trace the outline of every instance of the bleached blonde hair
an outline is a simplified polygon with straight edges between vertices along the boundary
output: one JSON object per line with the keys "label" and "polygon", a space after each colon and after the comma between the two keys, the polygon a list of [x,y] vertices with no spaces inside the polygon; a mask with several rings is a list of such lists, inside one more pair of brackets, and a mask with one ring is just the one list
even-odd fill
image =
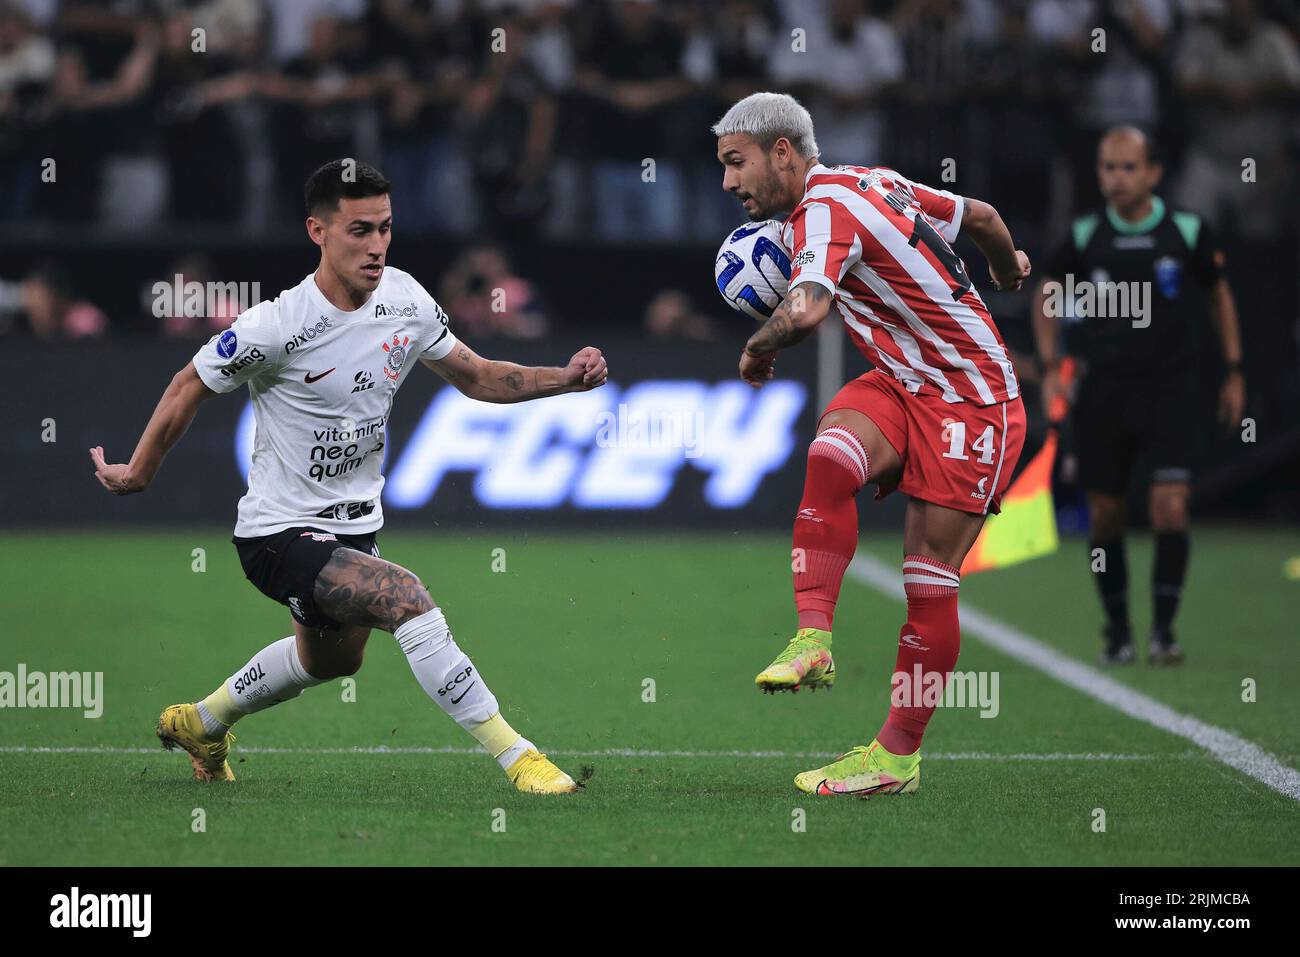
{"label": "bleached blonde hair", "polygon": [[793,97],[783,93],[759,92],[738,100],[712,128],[712,132],[719,137],[734,134],[748,134],[765,150],[769,150],[779,138],[786,137],[802,158],[813,159],[819,155],[810,113]]}

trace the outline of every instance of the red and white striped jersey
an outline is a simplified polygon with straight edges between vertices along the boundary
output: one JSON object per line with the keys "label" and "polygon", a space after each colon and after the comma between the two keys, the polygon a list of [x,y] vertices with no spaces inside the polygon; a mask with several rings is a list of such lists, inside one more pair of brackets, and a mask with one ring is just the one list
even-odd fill
{"label": "red and white striped jersey", "polygon": [[855,346],[877,367],[892,374],[913,394],[936,394],[951,403],[967,401],[984,406],[1019,396],[1018,383],[1003,340],[960,259],[948,245],[958,236],[964,208],[962,196],[913,182],[890,169],[846,166],[830,167],[818,164],[808,171],[805,194],[783,226],[783,239],[793,258],[790,288],[808,280],[828,287]]}

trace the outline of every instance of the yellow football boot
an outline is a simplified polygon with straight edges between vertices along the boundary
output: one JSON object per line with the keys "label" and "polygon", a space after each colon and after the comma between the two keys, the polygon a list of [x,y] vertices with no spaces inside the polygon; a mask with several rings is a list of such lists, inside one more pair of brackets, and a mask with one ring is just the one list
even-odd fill
{"label": "yellow football boot", "polygon": [[756,676],[755,683],[759,689],[766,693],[785,691],[797,692],[805,686],[814,692],[817,688],[831,689],[835,679],[835,668],[830,649],[832,636],[829,631],[810,628],[801,628],[783,651],[769,666]]}
{"label": "yellow football boot", "polygon": [[910,794],[918,791],[920,776],[920,752],[904,756],[894,755],[886,750],[874,739],[870,745],[856,747],[828,766],[798,774],[793,781],[799,790],[810,794],[851,796],[864,798],[876,795],[895,794]]}
{"label": "yellow football boot", "polygon": [[506,771],[507,775],[518,790],[526,793],[549,794],[573,793],[580,789],[580,785],[550,761],[545,754],[529,748]]}
{"label": "yellow football boot", "polygon": [[230,747],[236,737],[228,731],[221,740],[213,741],[206,739],[196,704],[191,703],[171,705],[160,714],[156,734],[165,749],[172,750],[178,746],[188,753],[193,767],[195,781],[234,781],[235,777],[227,760]]}

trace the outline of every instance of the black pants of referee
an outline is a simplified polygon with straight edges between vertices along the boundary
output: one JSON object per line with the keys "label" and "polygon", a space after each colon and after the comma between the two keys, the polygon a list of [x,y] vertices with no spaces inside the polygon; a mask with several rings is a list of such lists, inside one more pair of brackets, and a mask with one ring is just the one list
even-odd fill
{"label": "black pants of referee", "polygon": [[1153,611],[1150,650],[1152,663],[1167,663],[1160,651],[1174,645],[1173,626],[1188,562],[1189,549],[1188,522],[1191,470],[1197,438],[1197,418],[1191,379],[1186,375],[1118,375],[1090,371],[1081,382],[1073,413],[1080,482],[1088,497],[1091,530],[1090,567],[1096,579],[1107,619],[1105,636],[1110,652],[1132,644],[1128,602],[1128,577],[1124,538],[1127,522],[1127,491],[1135,469],[1140,467],[1149,490],[1149,518],[1155,538],[1155,558],[1152,577]]}

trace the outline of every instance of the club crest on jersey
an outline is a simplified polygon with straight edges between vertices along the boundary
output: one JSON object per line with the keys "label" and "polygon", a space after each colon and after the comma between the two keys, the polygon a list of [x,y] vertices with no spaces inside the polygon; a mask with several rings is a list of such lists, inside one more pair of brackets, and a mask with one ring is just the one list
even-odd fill
{"label": "club crest on jersey", "polygon": [[1153,265],[1156,283],[1163,296],[1168,299],[1176,298],[1180,292],[1182,275],[1182,269],[1180,261],[1173,257],[1167,256],[1156,259]]}
{"label": "club crest on jersey", "polygon": [[406,358],[407,352],[406,348],[409,342],[409,336],[399,339],[399,334],[394,333],[391,343],[385,342],[382,347],[387,354],[387,359],[384,373],[387,378],[396,381],[399,377]]}

